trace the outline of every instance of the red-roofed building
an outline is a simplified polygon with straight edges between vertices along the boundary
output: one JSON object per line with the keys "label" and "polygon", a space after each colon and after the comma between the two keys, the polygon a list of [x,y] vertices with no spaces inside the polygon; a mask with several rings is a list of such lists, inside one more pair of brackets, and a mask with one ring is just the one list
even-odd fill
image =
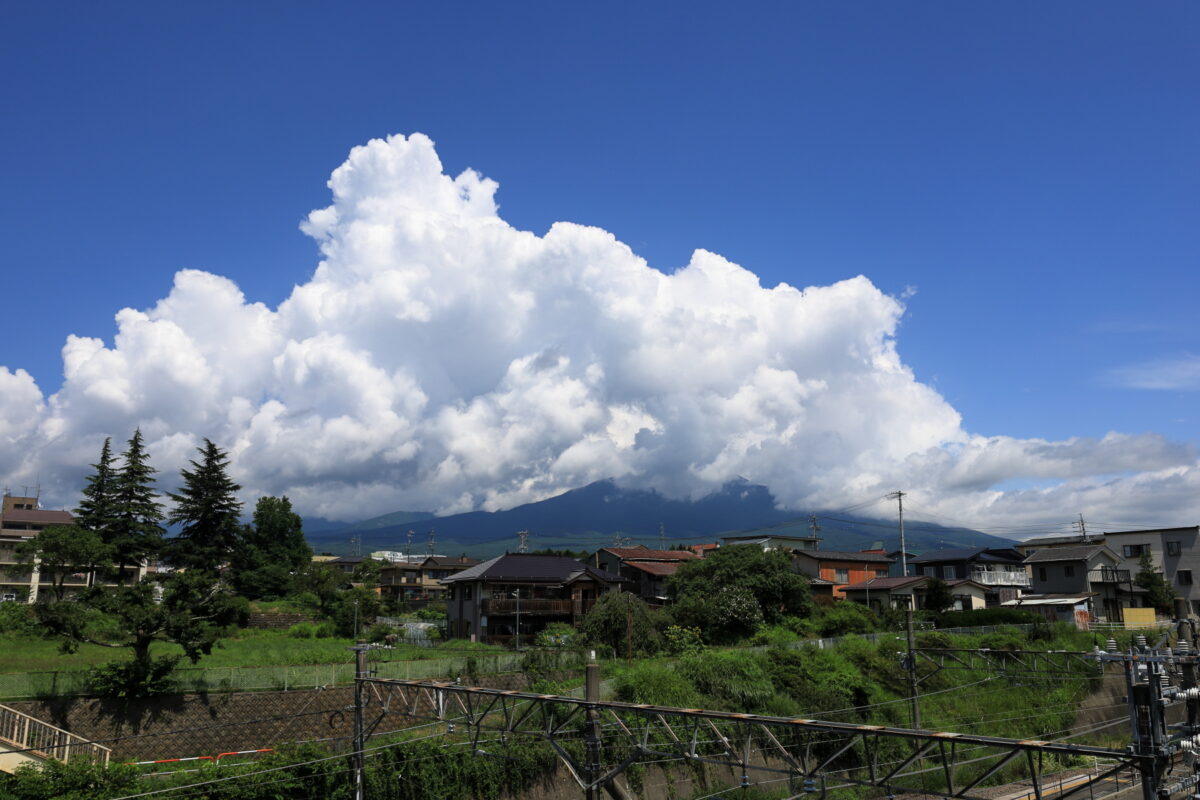
{"label": "red-roofed building", "polygon": [[835,599],[844,597],[843,591],[846,586],[872,579],[887,579],[893,559],[886,554],[874,552],[853,552],[810,550],[795,550],[792,555],[797,571],[814,578],[820,578],[833,583],[832,595]]}
{"label": "red-roofed building", "polygon": [[639,545],[625,548],[601,548],[588,560],[592,565],[611,573],[616,574],[630,581],[628,589],[649,603],[662,604],[667,598],[665,587],[666,579],[677,571],[682,564],[696,560],[700,557],[689,550],[654,550]]}

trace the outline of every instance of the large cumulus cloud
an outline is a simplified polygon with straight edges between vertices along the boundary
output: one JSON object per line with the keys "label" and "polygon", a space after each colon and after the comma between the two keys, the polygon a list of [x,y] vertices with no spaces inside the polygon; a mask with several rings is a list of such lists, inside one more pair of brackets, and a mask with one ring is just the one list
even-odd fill
{"label": "large cumulus cloud", "polygon": [[[247,300],[229,279],[192,269],[179,272],[168,295],[149,310],[120,310],[113,342],[70,336],[63,350],[65,384],[46,400],[25,372],[0,368],[0,473],[15,486],[39,473],[48,496],[70,503],[104,436],[124,437],[140,424],[159,468],[170,474],[205,435],[227,447],[247,494],[288,493],[304,513],[350,520],[400,508],[452,511],[509,507],[607,477],[677,495],[700,495],[738,476],[769,485],[783,503],[796,507],[834,506],[903,486],[926,505],[975,521],[1072,515],[1080,504],[1144,498],[1161,488],[1196,484],[1196,453],[1151,435],[1050,442],[971,436],[955,410],[904,366],[894,344],[904,306],[861,276],[819,287],[763,286],[751,271],[699,249],[685,268],[664,275],[602,229],[558,222],[543,236],[513,228],[497,214],[495,183],[472,171],[446,176],[430,139],[415,133],[356,147],[329,180],[333,204],[312,212],[300,227],[320,245],[321,263],[277,310]],[[1018,480],[1039,481],[1035,487],[1005,488]]]}

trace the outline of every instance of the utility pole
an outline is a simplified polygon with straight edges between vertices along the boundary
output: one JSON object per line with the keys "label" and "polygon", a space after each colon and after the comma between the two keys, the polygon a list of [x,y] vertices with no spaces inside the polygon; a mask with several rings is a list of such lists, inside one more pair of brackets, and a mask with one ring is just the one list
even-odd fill
{"label": "utility pole", "polygon": [[906,664],[908,676],[912,724],[913,729],[920,729],[921,725],[918,692],[915,655],[914,651],[915,647],[913,620],[913,609],[911,603],[906,609],[906,629],[907,645]]}
{"label": "utility pole", "polygon": [[813,539],[820,539],[819,534],[821,528],[817,520],[817,516],[810,514],[809,517],[809,526]]}
{"label": "utility pole", "polygon": [[412,544],[415,533],[416,532],[411,529],[407,531],[407,541],[405,553],[405,559],[406,563],[411,563]]}
{"label": "utility pole", "polygon": [[436,547],[436,530],[432,527],[428,534],[427,555],[431,556],[435,555]]}
{"label": "utility pole", "polygon": [[365,735],[364,712],[365,680],[369,677],[367,667],[367,653],[369,645],[360,639],[352,649],[355,654],[355,676],[354,755],[353,761],[355,774],[354,800],[365,800]]}
{"label": "utility pole", "polygon": [[907,493],[898,490],[886,496],[897,499],[898,503],[899,534],[900,542],[900,551],[902,567],[902,577],[908,577],[907,557],[903,517],[903,498]]}
{"label": "utility pole", "polygon": [[1081,540],[1087,543],[1088,539],[1088,535],[1083,515],[1080,512],[1079,517],[1079,525]]}
{"label": "utility pole", "polygon": [[600,667],[595,661],[595,651],[592,651],[592,660],[586,665],[585,692],[585,699],[588,704],[586,711],[586,781],[585,794],[586,800],[601,800],[601,789],[597,784],[602,773],[601,754],[601,734],[599,720],[599,712],[594,704],[600,700]]}
{"label": "utility pole", "polygon": [[518,532],[519,543],[517,553],[528,553],[528,541],[530,533],[528,530],[523,530]]}
{"label": "utility pole", "polygon": [[660,546],[660,550],[666,550],[665,526],[664,523],[660,522],[659,529]]}

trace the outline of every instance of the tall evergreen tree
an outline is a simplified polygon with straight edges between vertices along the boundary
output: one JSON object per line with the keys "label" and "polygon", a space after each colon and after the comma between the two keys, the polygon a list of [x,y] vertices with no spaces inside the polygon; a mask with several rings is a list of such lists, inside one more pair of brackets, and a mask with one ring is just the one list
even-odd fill
{"label": "tall evergreen tree", "polygon": [[232,555],[238,542],[241,527],[239,519],[243,504],[235,496],[240,487],[227,475],[228,455],[207,438],[199,449],[202,458],[190,461],[192,469],[182,469],[183,486],[178,493],[167,493],[175,505],[168,518],[169,524],[182,524],[181,534],[172,542],[171,559],[176,566],[193,570],[217,572]]}
{"label": "tall evergreen tree", "polygon": [[82,492],[83,498],[75,512],[75,524],[80,528],[100,534],[103,538],[113,523],[116,509],[116,494],[118,473],[114,465],[115,459],[111,450],[111,437],[106,437],[98,462],[91,465],[95,472],[87,478],[87,484]]}
{"label": "tall evergreen tree", "polygon": [[158,554],[161,548],[163,529],[159,524],[163,519],[162,507],[157,501],[158,495],[154,488],[154,476],[156,472],[149,464],[140,429],[136,429],[123,455],[123,465],[115,475],[113,498],[114,505],[111,523],[104,535],[105,543],[112,547],[119,567],[118,582],[123,583],[125,568]]}

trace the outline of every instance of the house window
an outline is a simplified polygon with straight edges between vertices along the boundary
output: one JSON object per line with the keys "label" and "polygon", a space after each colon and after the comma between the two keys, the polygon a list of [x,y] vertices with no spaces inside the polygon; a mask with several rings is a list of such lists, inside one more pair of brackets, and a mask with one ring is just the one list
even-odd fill
{"label": "house window", "polygon": [[879,578],[883,578],[888,576],[888,571],[885,569],[876,569],[874,572],[875,577]]}
{"label": "house window", "polygon": [[473,599],[473,593],[472,588],[469,584],[463,587],[463,600],[469,600]]}
{"label": "house window", "polygon": [[1125,558],[1140,557],[1143,553],[1147,552],[1147,545],[1141,544],[1137,544],[1133,545],[1123,545],[1123,554]]}
{"label": "house window", "polygon": [[844,568],[835,568],[835,583],[849,583],[849,570]]}
{"label": "house window", "polygon": [[927,566],[923,568],[924,575],[931,577],[936,577],[937,573],[937,566]]}
{"label": "house window", "polygon": [[1192,572],[1189,568],[1185,570],[1182,569],[1177,571],[1177,578],[1180,585],[1190,585],[1193,583]]}
{"label": "house window", "polygon": [[1038,575],[1039,581],[1043,582],[1047,581],[1047,572],[1046,567],[1038,567]]}
{"label": "house window", "polygon": [[945,579],[953,579],[955,576],[955,569],[953,565],[947,565],[942,567],[942,577]]}
{"label": "house window", "polygon": [[1176,556],[1180,555],[1181,547],[1181,543],[1178,541],[1168,541],[1166,544],[1166,553],[1170,556]]}
{"label": "house window", "polygon": [[456,596],[456,587],[452,586],[448,589],[447,595],[448,599],[453,600]]}
{"label": "house window", "polygon": [[1074,565],[1067,564],[1069,565],[1064,565],[1064,575],[1069,578],[1074,576],[1075,572],[1074,569]]}

